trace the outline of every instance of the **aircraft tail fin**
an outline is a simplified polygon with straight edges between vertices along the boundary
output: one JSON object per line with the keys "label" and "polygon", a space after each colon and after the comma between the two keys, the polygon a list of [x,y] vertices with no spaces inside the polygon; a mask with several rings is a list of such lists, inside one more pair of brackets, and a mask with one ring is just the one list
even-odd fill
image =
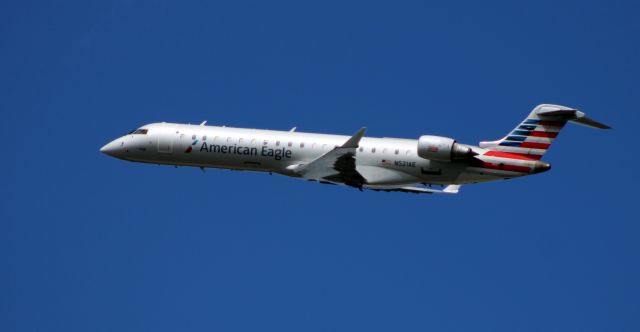
{"label": "aircraft tail fin", "polygon": [[496,141],[486,141],[480,142],[480,147],[497,151],[501,151],[524,156],[529,158],[538,160],[541,159],[567,122],[572,122],[594,128],[605,129],[610,129],[610,127],[587,117],[584,113],[574,109],[559,105],[545,104],[536,106],[528,117],[511,131],[508,135],[501,139]]}

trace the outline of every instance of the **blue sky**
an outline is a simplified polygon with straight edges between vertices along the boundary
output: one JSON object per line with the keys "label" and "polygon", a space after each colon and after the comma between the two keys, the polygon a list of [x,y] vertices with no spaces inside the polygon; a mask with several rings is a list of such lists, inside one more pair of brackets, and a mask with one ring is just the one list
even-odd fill
{"label": "blue sky", "polygon": [[[639,331],[640,277],[635,164],[639,62],[640,6],[634,1],[424,2],[264,1],[254,2],[78,1],[7,1],[0,3],[0,137],[5,144],[0,187],[0,329],[4,331],[354,331]],[[207,119],[209,124],[349,134],[366,125],[369,135],[415,138],[423,134],[446,135],[470,144],[503,136],[538,103],[556,103],[575,107],[615,128],[608,132],[573,126],[566,128],[544,159],[554,166],[550,172],[522,179],[463,187],[460,196],[436,196],[365,192],[255,173],[164,167],[123,162],[100,154],[98,149],[108,141],[143,124],[158,121],[198,123]]]}

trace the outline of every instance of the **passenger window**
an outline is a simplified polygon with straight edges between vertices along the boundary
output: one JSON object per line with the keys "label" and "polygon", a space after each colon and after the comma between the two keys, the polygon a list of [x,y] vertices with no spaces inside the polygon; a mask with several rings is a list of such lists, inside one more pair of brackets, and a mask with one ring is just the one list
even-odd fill
{"label": "passenger window", "polygon": [[227,138],[227,143],[230,143],[232,140],[232,138],[230,137]]}
{"label": "passenger window", "polygon": [[383,154],[387,154],[387,152],[388,152],[386,148],[384,148],[382,152]]}
{"label": "passenger window", "polygon": [[304,148],[304,142],[301,142],[300,144],[300,148]]}
{"label": "passenger window", "polygon": [[206,141],[207,137],[205,134],[202,139],[204,141]]}
{"label": "passenger window", "polygon": [[395,152],[396,155],[400,154],[399,153],[399,149],[396,149]]}
{"label": "passenger window", "polygon": [[288,142],[288,146],[291,147],[292,147],[292,142]]}
{"label": "passenger window", "polygon": [[268,145],[268,140],[264,140],[263,145]]}
{"label": "passenger window", "polygon": [[279,146],[280,145],[280,141],[276,141],[276,146]]}
{"label": "passenger window", "polygon": [[196,135],[192,135],[192,140],[195,140],[197,136]]}
{"label": "passenger window", "polygon": [[374,148],[376,147],[372,148],[371,152],[374,153],[376,152],[376,148]]}
{"label": "passenger window", "polygon": [[359,148],[359,152],[363,152],[364,148],[362,146]]}

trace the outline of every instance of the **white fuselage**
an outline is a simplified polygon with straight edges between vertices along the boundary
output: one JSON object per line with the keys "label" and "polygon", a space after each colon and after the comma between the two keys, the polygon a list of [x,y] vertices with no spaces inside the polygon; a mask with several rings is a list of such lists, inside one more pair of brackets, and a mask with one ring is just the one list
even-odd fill
{"label": "white fuselage", "polygon": [[[116,139],[103,147],[101,151],[109,155],[125,160],[148,163],[270,172],[296,177],[304,177],[294,171],[297,166],[309,163],[346,142],[350,136],[296,132],[292,131],[280,131],[166,123],[157,123],[144,126],[134,132]],[[365,137],[360,140],[355,156],[357,171],[365,177],[367,186],[372,187],[417,184],[458,184],[482,182],[531,174],[533,172],[515,172],[507,170],[492,169],[466,163],[440,162],[422,158],[417,155],[417,140],[410,139]],[[489,157],[482,156],[486,150],[475,146],[471,147],[480,157],[491,161]],[[529,165],[530,161],[520,162]],[[311,180],[324,181],[319,178]]]}

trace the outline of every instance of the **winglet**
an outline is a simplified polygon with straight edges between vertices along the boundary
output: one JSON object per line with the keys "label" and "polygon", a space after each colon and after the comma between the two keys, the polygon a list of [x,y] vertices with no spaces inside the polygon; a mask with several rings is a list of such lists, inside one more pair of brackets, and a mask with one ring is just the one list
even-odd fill
{"label": "winglet", "polygon": [[458,185],[453,184],[446,186],[442,191],[443,193],[456,194],[459,192],[459,187],[460,189],[461,185]]}
{"label": "winglet", "polygon": [[359,142],[362,138],[364,135],[367,128],[363,127],[346,142],[340,147],[343,148],[358,148],[359,146]]}

